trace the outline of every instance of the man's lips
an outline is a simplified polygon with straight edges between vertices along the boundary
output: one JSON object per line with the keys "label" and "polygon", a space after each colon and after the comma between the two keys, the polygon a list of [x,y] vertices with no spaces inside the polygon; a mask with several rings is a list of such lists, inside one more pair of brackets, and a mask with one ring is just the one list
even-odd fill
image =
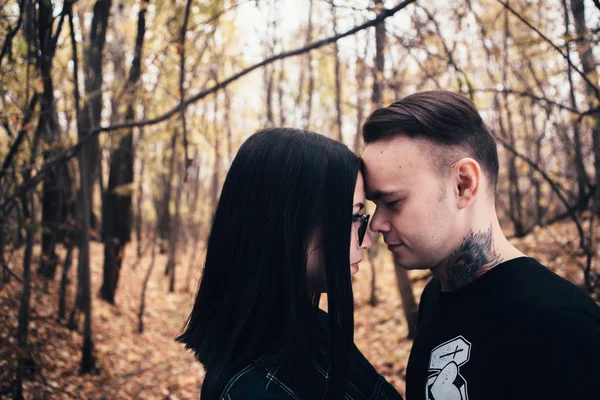
{"label": "man's lips", "polygon": [[388,249],[391,250],[396,249],[404,245],[402,242],[397,242],[399,243],[388,244]]}

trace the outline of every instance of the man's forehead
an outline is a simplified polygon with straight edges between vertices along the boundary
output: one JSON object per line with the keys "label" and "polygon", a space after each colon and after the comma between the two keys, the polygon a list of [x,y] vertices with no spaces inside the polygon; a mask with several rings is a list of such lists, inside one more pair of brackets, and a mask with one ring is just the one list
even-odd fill
{"label": "man's forehead", "polygon": [[378,154],[383,154],[385,153],[390,154],[394,153],[393,149],[395,141],[393,137],[387,138],[382,138],[374,142],[368,143],[365,148],[363,155],[363,157],[368,157],[366,158],[374,157]]}
{"label": "man's forehead", "polygon": [[399,137],[385,138],[374,142],[367,145],[363,155],[365,188],[368,199],[375,199],[397,194],[402,191],[406,191],[408,186],[414,183],[416,176],[419,172],[421,163],[421,157],[420,150],[415,141],[401,134]]}
{"label": "man's forehead", "polygon": [[412,139],[404,135],[398,135],[387,138],[383,138],[368,144],[365,148],[363,155],[363,159],[367,168],[378,164],[394,162],[394,163],[403,162],[413,162],[420,158],[423,150],[420,140]]}
{"label": "man's forehead", "polygon": [[411,151],[400,146],[373,143],[367,146],[363,155],[363,161],[365,173],[365,180],[382,179],[390,179],[392,176],[397,177],[410,173],[410,170],[419,165],[421,155],[416,154],[416,150]]}

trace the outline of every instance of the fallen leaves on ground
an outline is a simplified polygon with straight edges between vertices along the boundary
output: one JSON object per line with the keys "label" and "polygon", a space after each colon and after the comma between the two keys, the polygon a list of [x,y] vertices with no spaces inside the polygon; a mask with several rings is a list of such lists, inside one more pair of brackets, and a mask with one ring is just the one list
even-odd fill
{"label": "fallen leaves on ground", "polygon": [[[183,256],[178,263],[177,291],[168,293],[168,280],[164,275],[167,255],[158,255],[147,289],[144,334],[137,333],[140,298],[143,280],[151,258],[148,254],[138,260],[134,253],[134,243],[127,247],[114,307],[97,297],[102,277],[103,246],[99,243],[91,243],[91,261],[93,292],[93,336],[95,341],[96,373],[79,376],[79,366],[81,354],[83,315],[80,319],[78,332],[66,328],[66,321],[57,321],[59,279],[49,285],[46,293],[44,282],[33,272],[29,342],[29,354],[35,364],[34,372],[24,381],[25,399],[198,399],[203,373],[201,365],[174,340],[185,321],[191,308],[200,273],[200,265],[192,265]],[[379,372],[403,394],[406,363],[413,342],[406,339],[407,331],[390,255],[382,250],[375,263],[377,306],[370,306],[371,268],[366,256],[354,280],[355,302],[355,342]],[[537,258],[559,274],[578,284],[582,283],[581,255],[570,253],[564,249],[577,249],[577,236],[572,224],[565,222],[536,230],[525,238],[513,240],[516,246],[527,254]],[[18,312],[22,285],[14,279],[0,289],[0,397],[9,396],[16,369]],[[409,271],[417,301],[426,282],[424,271]],[[21,275],[22,252],[16,251],[10,259],[13,271]],[[72,275],[69,291],[69,308],[73,301],[76,276]],[[39,248],[35,248],[33,270],[37,268],[35,261],[39,259]],[[71,271],[77,271],[75,262]]]}

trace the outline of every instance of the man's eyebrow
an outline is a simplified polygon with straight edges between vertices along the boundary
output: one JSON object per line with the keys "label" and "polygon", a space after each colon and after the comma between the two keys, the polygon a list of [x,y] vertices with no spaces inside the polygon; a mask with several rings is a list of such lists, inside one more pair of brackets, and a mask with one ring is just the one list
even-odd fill
{"label": "man's eyebrow", "polygon": [[385,197],[388,197],[401,194],[401,193],[405,191],[401,189],[399,190],[386,191],[378,190],[371,192],[366,193],[367,200],[368,199],[372,201],[376,201],[381,199]]}

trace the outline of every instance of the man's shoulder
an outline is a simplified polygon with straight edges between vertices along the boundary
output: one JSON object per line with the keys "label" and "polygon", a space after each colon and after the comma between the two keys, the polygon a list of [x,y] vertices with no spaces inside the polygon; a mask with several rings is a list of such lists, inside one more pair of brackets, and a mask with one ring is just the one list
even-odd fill
{"label": "man's shoulder", "polygon": [[520,305],[527,306],[526,309],[536,312],[543,312],[554,309],[569,310],[579,310],[594,313],[599,313],[600,309],[591,297],[575,284],[560,276],[534,258],[523,258],[519,264],[513,266],[513,273],[511,278],[508,282],[509,286],[507,292],[508,296],[514,298]]}
{"label": "man's shoulder", "polygon": [[479,308],[494,315],[499,314],[513,321],[522,319],[524,323],[538,315],[552,315],[552,310],[561,310],[561,313],[571,311],[576,315],[589,316],[600,318],[600,307],[579,287],[558,275],[535,259],[528,257],[519,257],[500,264],[466,287],[456,292],[450,293],[442,292],[440,281],[434,277],[425,287],[421,296],[420,313],[427,315],[440,303],[451,303],[453,308],[472,307],[474,303]]}
{"label": "man's shoulder", "polygon": [[501,271],[502,265],[498,266],[500,274],[495,282],[499,287],[489,290],[491,298],[485,302],[503,319],[512,321],[515,332],[520,332],[524,329],[532,333],[537,332],[544,335],[556,336],[551,332],[561,331],[555,326],[567,327],[584,326],[595,329],[600,329],[600,308],[589,295],[576,285],[560,276],[533,258],[524,257],[507,264],[505,270]]}

